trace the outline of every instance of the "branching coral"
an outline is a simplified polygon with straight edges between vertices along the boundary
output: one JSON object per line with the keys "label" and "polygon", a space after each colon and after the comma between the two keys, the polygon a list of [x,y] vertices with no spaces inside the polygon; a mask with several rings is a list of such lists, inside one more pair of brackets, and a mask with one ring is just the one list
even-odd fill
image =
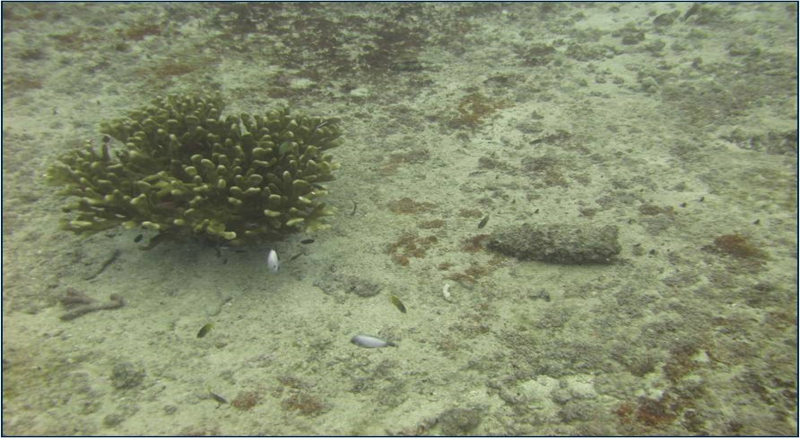
{"label": "branching coral", "polygon": [[[171,96],[155,99],[152,105],[130,113],[127,117],[102,124],[101,131],[107,135],[99,151],[91,146],[65,154],[48,172],[48,179],[53,184],[65,186],[61,195],[77,197],[65,211],[77,213],[63,222],[63,228],[80,234],[92,234],[121,225],[130,228],[141,226],[159,232],[159,237],[178,240],[193,236],[203,236],[213,241],[240,244],[277,239],[288,233],[304,230],[310,232],[326,227],[322,220],[335,210],[318,200],[328,192],[322,183],[333,179],[332,171],[338,167],[331,156],[322,153],[341,144],[340,133],[336,121],[291,114],[288,109],[274,110],[263,116],[235,115],[221,116],[225,103],[217,96]],[[122,143],[116,151],[111,137]]]}

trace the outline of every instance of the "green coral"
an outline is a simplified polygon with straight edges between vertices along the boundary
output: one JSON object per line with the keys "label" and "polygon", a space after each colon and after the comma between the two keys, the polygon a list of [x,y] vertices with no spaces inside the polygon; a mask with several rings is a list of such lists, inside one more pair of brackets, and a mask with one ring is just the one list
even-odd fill
{"label": "green coral", "polygon": [[[332,171],[339,166],[324,152],[341,144],[337,121],[291,114],[288,109],[273,110],[263,116],[235,115],[221,116],[225,104],[219,96],[171,96],[155,99],[152,105],[130,113],[127,117],[102,124],[101,131],[109,136],[98,150],[91,146],[65,154],[48,172],[49,183],[64,186],[61,195],[74,197],[75,201],[64,210],[75,214],[62,222],[63,228],[81,234],[92,234],[122,225],[128,228],[141,227],[159,232],[159,236],[179,240],[192,236],[205,236],[213,241],[240,244],[278,239],[288,233],[299,231],[311,232],[327,227],[322,221],[335,210],[318,200],[327,193],[322,183],[333,179]],[[111,137],[123,143],[113,151]]]}

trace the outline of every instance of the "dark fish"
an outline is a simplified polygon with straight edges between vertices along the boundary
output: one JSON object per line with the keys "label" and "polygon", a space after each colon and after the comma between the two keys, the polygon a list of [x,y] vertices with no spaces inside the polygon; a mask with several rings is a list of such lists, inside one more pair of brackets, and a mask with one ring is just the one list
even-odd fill
{"label": "dark fish", "polygon": [[478,229],[482,229],[487,224],[490,217],[490,215],[486,215],[479,223],[478,225]]}
{"label": "dark fish", "polygon": [[120,254],[120,250],[115,250],[110,256],[110,257],[105,260],[100,267],[94,274],[90,276],[85,278],[85,280],[90,280],[100,275],[109,266],[117,259]]}
{"label": "dark fish", "polygon": [[149,240],[149,242],[143,247],[139,247],[140,250],[145,251],[149,251],[156,247],[156,246],[169,238],[169,234],[160,233]]}
{"label": "dark fish", "polygon": [[301,244],[310,244],[315,242],[315,239],[305,239],[300,241]]}
{"label": "dark fish", "polygon": [[214,323],[208,323],[201,328],[197,334],[197,338],[202,338],[208,334],[214,326]]}
{"label": "dark fish", "polygon": [[144,237],[143,234],[139,234],[134,238],[134,242],[137,243],[139,243],[143,238]]}
{"label": "dark fish", "polygon": [[290,258],[290,261],[292,261],[305,254],[302,252],[300,253],[299,253],[295,255]]}
{"label": "dark fish", "polygon": [[317,132],[316,131],[324,126],[329,123],[330,123],[330,120],[327,120],[323,122],[316,125],[312,130],[310,134],[311,135],[312,135]]}
{"label": "dark fish", "polygon": [[219,405],[226,404],[230,403],[225,398],[209,390],[209,394],[211,398],[215,401],[219,403]]}
{"label": "dark fish", "polygon": [[399,298],[395,295],[391,295],[390,297],[390,301],[394,306],[398,308],[398,310],[405,314],[407,312],[406,308]]}
{"label": "dark fish", "polygon": [[325,126],[330,123],[334,123],[334,124],[338,123],[342,120],[338,118],[332,118],[318,124],[314,127],[309,135],[313,135],[315,133],[321,128]]}

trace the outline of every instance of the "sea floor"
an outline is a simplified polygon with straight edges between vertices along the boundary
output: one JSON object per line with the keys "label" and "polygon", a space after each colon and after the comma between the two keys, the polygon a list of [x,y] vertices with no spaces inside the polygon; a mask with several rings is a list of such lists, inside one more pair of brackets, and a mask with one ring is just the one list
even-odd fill
{"label": "sea floor", "polygon": [[[434,434],[515,435],[797,435],[797,9],[794,3],[482,3],[296,4],[172,3],[5,3],[3,15],[3,433],[15,435],[363,435]],[[162,244],[147,252],[140,249],[154,233],[119,228],[84,238],[58,229],[66,200],[44,183],[47,170],[62,152],[100,138],[99,125],[168,93],[196,93],[219,91],[232,113],[260,113],[285,105],[310,115],[340,118],[346,143],[331,152],[340,164],[326,200],[339,209],[328,230],[274,242],[283,265],[275,276],[266,269],[268,248],[214,248],[198,242]],[[487,247],[494,233],[525,223],[589,229],[615,225],[621,250],[611,263],[566,265],[511,258]],[[123,297],[126,305],[63,321],[67,294],[87,296],[104,303],[112,293]],[[364,349],[349,342],[358,333],[394,341],[398,347]],[[392,295],[403,301],[406,314],[390,303]],[[196,334],[208,322],[215,325],[203,338]]]}

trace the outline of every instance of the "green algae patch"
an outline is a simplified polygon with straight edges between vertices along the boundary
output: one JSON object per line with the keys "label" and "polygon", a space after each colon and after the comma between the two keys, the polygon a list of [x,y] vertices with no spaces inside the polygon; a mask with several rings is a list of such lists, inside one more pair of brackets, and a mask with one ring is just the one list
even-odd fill
{"label": "green algae patch", "polygon": [[48,183],[62,187],[60,194],[72,200],[64,210],[70,215],[62,221],[62,228],[80,234],[92,234],[120,226],[157,231],[162,240],[184,240],[190,237],[203,237],[215,242],[237,245],[275,240],[295,232],[313,232],[327,227],[323,219],[336,211],[319,200],[328,193],[323,183],[334,179],[332,172],[340,166],[325,152],[340,145],[342,141],[337,119],[325,119],[292,114],[288,108],[275,109],[263,115],[222,115],[224,103],[219,96],[171,96],[155,98],[151,105],[131,112],[126,117],[103,123],[100,130],[105,136],[99,148],[90,145],[64,154],[48,171]]}

